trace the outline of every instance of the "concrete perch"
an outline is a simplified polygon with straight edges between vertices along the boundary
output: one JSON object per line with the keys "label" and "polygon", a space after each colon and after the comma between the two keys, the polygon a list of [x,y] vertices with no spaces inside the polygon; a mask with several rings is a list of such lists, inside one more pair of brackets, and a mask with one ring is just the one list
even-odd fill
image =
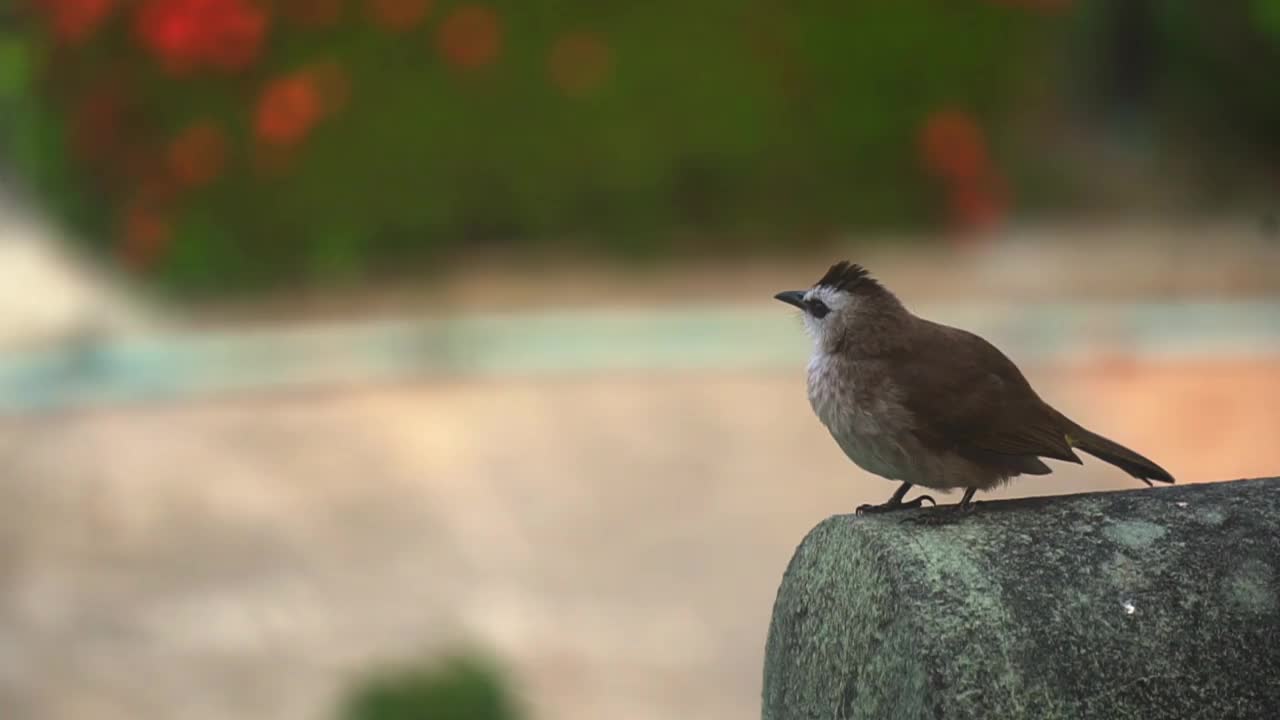
{"label": "concrete perch", "polygon": [[776,599],[766,648],[762,714],[764,720],[907,718],[1170,720],[1280,718],[1280,478],[980,503],[974,513],[937,526],[914,521],[949,508],[860,517],[840,514],[821,523],[803,540],[787,568]]}

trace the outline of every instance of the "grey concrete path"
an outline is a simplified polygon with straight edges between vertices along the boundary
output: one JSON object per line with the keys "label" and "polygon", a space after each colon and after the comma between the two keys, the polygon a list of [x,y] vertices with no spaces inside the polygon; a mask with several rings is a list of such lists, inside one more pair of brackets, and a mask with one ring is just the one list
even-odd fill
{"label": "grey concrete path", "polygon": [[[785,311],[757,298],[815,274],[809,265],[751,266],[709,282],[696,270],[569,283],[555,273],[464,273],[428,291],[361,304],[337,297],[305,311],[259,305],[154,322],[116,286],[66,281],[64,288],[102,288],[54,311],[58,272],[44,286],[16,285],[14,268],[59,265],[6,263],[0,249],[0,456],[0,716],[6,720],[300,720],[324,717],[345,683],[373,663],[422,655],[469,639],[510,661],[537,718],[564,720],[701,718],[735,720],[757,714],[764,636],[777,582],[796,543],[821,518],[885,496],[891,487],[852,468],[810,416],[802,391],[803,336]],[[1270,474],[1280,465],[1280,377],[1273,352],[1274,247],[1243,242],[1240,253],[1211,252],[1181,229],[1175,252],[1117,248],[1097,256],[1057,241],[968,259],[875,255],[865,261],[885,278],[902,277],[902,294],[1010,345],[1042,391],[1076,418],[1157,458],[1186,482]],[[1005,496],[1133,486],[1124,475],[1096,463],[1014,485]],[[123,307],[104,345],[84,344],[78,310]],[[1037,284],[1033,271],[1052,267],[1075,279],[1065,288]],[[537,322],[508,314],[514,306],[539,311]],[[1083,297],[1122,305],[1059,305]],[[23,245],[17,257],[53,257]]]}
{"label": "grey concrete path", "polygon": [[[345,682],[372,663],[429,653],[466,638],[494,650],[513,665],[536,717],[560,720],[704,718],[734,720],[757,713],[763,641],[777,582],[796,543],[823,517],[887,495],[890,485],[853,469],[809,415],[798,372],[598,374],[556,379],[441,381],[282,396],[37,415],[0,424],[0,707],[6,720],[321,718]],[[1259,474],[1280,464],[1275,443],[1280,377],[1274,364],[1109,364],[1076,368],[1029,367],[1035,382],[1068,412],[1149,453],[1188,482]],[[1094,462],[1016,484],[1001,496],[1134,487],[1120,472]]]}

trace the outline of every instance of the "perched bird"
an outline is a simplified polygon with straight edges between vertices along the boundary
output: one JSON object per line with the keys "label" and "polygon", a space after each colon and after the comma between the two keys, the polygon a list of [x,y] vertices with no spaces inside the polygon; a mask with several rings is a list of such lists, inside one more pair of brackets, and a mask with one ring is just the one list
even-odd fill
{"label": "perched bird", "polygon": [[993,489],[1020,475],[1043,475],[1052,472],[1041,457],[1081,464],[1076,449],[1116,466],[1150,485],[1152,480],[1173,484],[1174,478],[1151,460],[1075,423],[1041,399],[1012,361],[987,341],[975,334],[917,317],[861,266],[844,261],[833,266],[810,290],[779,292],[774,298],[799,308],[815,347],[808,367],[808,395],[812,408],[847,456],[864,470],[902,483],[885,504],[859,506],[858,512],[881,512],[920,506],[928,494],[903,502],[913,484],[941,491],[965,490],[957,509],[969,510],[976,491]]}

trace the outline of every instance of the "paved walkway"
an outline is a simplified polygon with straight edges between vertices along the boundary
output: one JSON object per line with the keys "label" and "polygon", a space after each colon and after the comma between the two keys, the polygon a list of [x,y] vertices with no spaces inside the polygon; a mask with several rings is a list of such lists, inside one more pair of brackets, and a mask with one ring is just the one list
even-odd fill
{"label": "paved walkway", "polygon": [[[0,704],[9,720],[320,718],[341,687],[368,664],[440,649],[467,638],[512,662],[537,718],[596,720],[600,717],[737,719],[757,712],[761,655],[773,593],[792,548],[817,520],[887,495],[889,486],[850,467],[808,413],[797,372],[717,374],[689,372],[543,380],[433,382],[281,397],[75,413],[0,423],[0,509]],[[1075,417],[1152,455],[1187,482],[1276,472],[1280,373],[1274,363],[1136,364],[1119,360],[1074,368],[1029,368],[1045,393]],[[1138,487],[1118,472],[1093,462],[1015,485],[1003,495]]]}
{"label": "paved walkway", "polygon": [[[646,363],[581,363],[561,372],[531,372],[549,358],[581,358],[543,332],[543,350],[475,375],[476,357],[507,358],[529,343],[485,345],[476,338],[518,340],[520,322],[495,335],[492,317],[477,321],[491,333],[467,336],[451,372],[430,375],[337,373],[289,391],[138,392],[134,385],[102,402],[9,403],[0,417],[0,714],[5,720],[323,718],[343,686],[376,663],[428,653],[466,641],[492,649],[513,666],[536,717],[563,720],[702,718],[732,720],[757,715],[762,650],[773,594],[791,550],[824,516],[886,497],[890,486],[853,469],[811,417],[802,390],[803,337],[787,318],[749,334],[767,362],[731,364],[702,345],[707,363],[672,363],[663,353],[700,340],[660,344]],[[1178,345],[1178,336],[1263,350],[1277,281],[1272,246],[1242,244],[1240,253],[1208,251],[1185,238],[1157,254],[1095,244],[1098,254],[1059,243],[964,259],[877,256],[873,266],[907,296],[945,311],[959,286],[981,287],[965,300],[1193,297],[1199,305],[1168,305],[1149,317],[1127,305],[1136,325],[1061,324],[977,310],[970,318],[1022,347],[1041,348],[1074,326],[1090,352],[1030,354],[1025,368],[1046,396],[1083,423],[1148,453],[1187,482],[1273,474],[1280,465],[1280,366],[1272,352],[1132,353]],[[140,359],[169,359],[152,380],[233,366],[224,335],[166,335],[120,291],[44,260],[6,264],[4,257],[51,258],[39,245],[0,244],[0,334],[9,401],[34,386],[22,372],[68,372],[72,379],[128,378]],[[428,292],[409,291],[366,303],[350,318],[432,308],[439,318],[463,306],[498,313],[513,306],[691,304],[713,301],[731,306],[814,276],[813,263],[712,274],[692,270],[657,277],[543,274],[541,286],[496,271],[464,274]],[[1116,470],[1094,462],[1016,484],[1001,495],[1138,487]],[[65,364],[84,310],[116,308],[108,345],[86,365]],[[193,324],[227,330],[227,317],[334,317],[333,309],[223,308]],[[328,345],[289,341],[295,360],[333,359],[346,334]],[[612,348],[610,316],[570,325]],[[1256,313],[1201,314],[1227,291]],[[1047,266],[1076,279],[1065,289],[1040,282]],[[670,337],[671,329],[650,319],[650,338]]]}

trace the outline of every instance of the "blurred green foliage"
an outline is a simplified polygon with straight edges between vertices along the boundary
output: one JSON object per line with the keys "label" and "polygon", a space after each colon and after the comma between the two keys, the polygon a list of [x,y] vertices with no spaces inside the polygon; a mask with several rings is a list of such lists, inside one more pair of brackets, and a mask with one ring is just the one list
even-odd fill
{"label": "blurred green foliage", "polygon": [[372,677],[345,698],[339,713],[340,720],[518,720],[521,716],[507,686],[507,680],[491,663],[474,658],[458,656],[428,665],[391,671]]}
{"label": "blurred green foliage", "polygon": [[[720,239],[790,245],[835,229],[935,224],[998,216],[1026,176],[1008,154],[1029,93],[1042,103],[1040,84],[1120,73],[1129,60],[1106,52],[1120,4],[1097,0],[902,0],[883,2],[710,0],[623,5],[560,0],[532,4],[507,0],[27,0],[34,9],[0,33],[0,148],[27,184],[88,242],[177,290],[219,293],[296,281],[341,282],[404,268],[485,244],[647,254],[714,249]],[[1172,0],[1136,3],[1150,18],[1153,62],[1153,106],[1200,127],[1219,124],[1219,132],[1197,136],[1275,153],[1280,149],[1280,0],[1222,4]],[[925,152],[946,155],[932,165],[951,166],[978,152],[986,175],[977,188],[941,183]],[[973,146],[938,150],[959,137]]]}
{"label": "blurred green foliage", "polygon": [[1280,157],[1280,84],[1276,77],[1280,67],[1280,0],[1249,0],[1239,3],[1214,4],[1183,0],[1170,0],[1158,6],[1162,48],[1166,53],[1166,72],[1162,88],[1168,101],[1196,123],[1198,131],[1210,130],[1209,140],[1243,152],[1260,153],[1273,165]]}
{"label": "blurred green foliage", "polygon": [[[339,2],[339,20],[322,26],[289,21],[287,0],[267,4],[270,23],[255,60],[231,73],[209,68],[173,73],[151,47],[130,8],[195,0],[155,0],[118,7],[112,8],[74,43],[58,41],[56,20],[34,13],[28,31],[0,46],[0,89],[29,83],[28,65],[41,81],[3,129],[21,172],[89,241],[132,257],[175,287],[219,291],[291,280],[344,278],[426,259],[478,243],[577,242],[612,252],[661,252],[679,237],[726,235],[789,238],[815,229],[931,222],[941,217],[936,191],[917,160],[917,133],[932,111],[955,105],[994,125],[1034,67],[1028,65],[1046,16],[1013,3],[922,0],[847,3],[714,0],[623,5],[574,2],[433,3],[421,23],[395,31],[372,21],[359,1]],[[289,152],[264,153],[259,116],[272,83],[319,66],[341,70],[342,107],[314,124]],[[214,181],[155,201],[155,185],[166,180],[132,166],[154,161],[193,123],[214,124],[225,136],[224,159]],[[497,53],[490,61],[452,63],[443,39],[452,14],[465,7],[484,7],[496,20]],[[92,99],[106,94],[121,108],[96,164],[72,141],[94,123]],[[473,28],[455,55],[487,39]],[[42,0],[55,5],[92,0]],[[132,217],[141,202],[147,216]]]}

